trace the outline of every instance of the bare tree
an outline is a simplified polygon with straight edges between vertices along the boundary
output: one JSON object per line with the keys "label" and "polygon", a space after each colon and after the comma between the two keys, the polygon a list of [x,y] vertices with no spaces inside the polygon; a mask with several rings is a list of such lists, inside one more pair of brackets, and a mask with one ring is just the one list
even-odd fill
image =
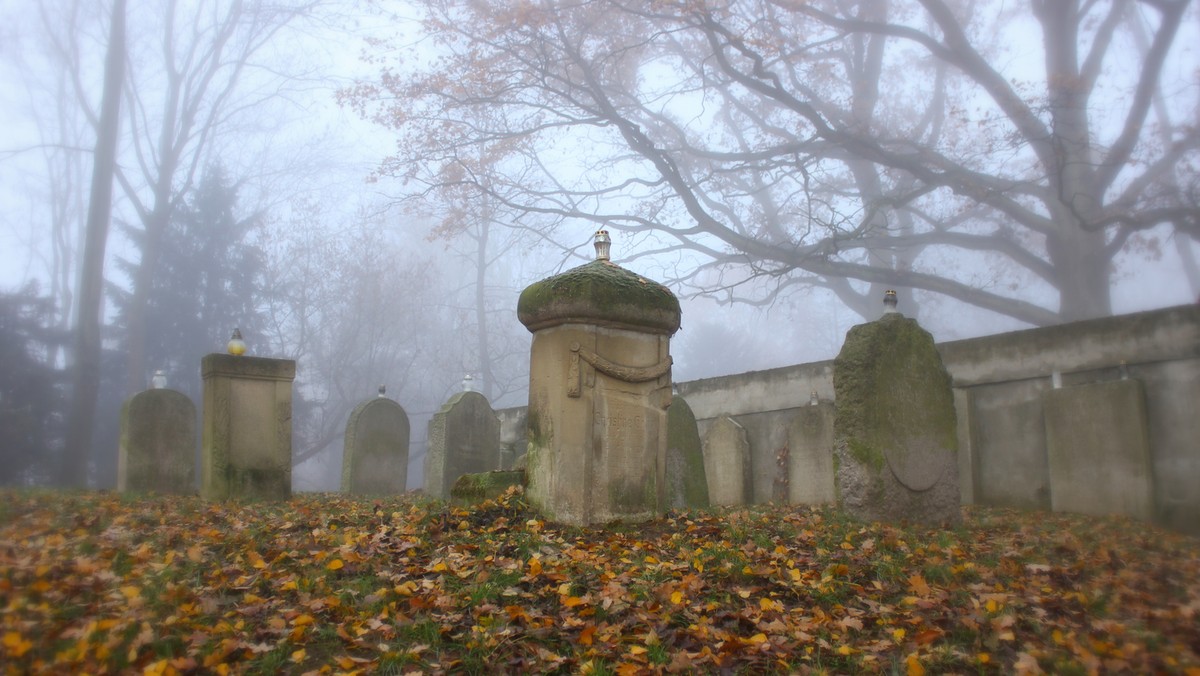
{"label": "bare tree", "polygon": [[104,86],[97,126],[97,137],[86,227],[86,237],[79,280],[79,297],[75,336],[72,400],[67,429],[66,443],[60,480],[66,485],[85,486],[87,482],[92,429],[100,383],[101,317],[105,254],[112,208],[112,193],[119,127],[120,94],[125,72],[125,0],[114,0],[104,73]]}
{"label": "bare tree", "polygon": [[[1200,142],[1195,83],[1168,76],[1187,0],[1045,1],[1014,9],[1002,3],[950,3],[939,0],[661,2],[652,4],[605,0],[537,4],[429,2],[425,28],[439,55],[421,68],[386,66],[381,78],[344,93],[364,114],[399,132],[398,150],[378,171],[439,190],[452,186],[487,197],[520,225],[548,230],[578,220],[626,231],[655,233],[664,243],[640,253],[679,256],[678,285],[735,300],[770,302],[789,288],[828,287],[860,315],[874,309],[880,284],[931,292],[1036,325],[1109,314],[1112,262],[1140,232],[1168,223],[1180,232],[1196,232],[1200,186],[1193,168]],[[1164,88],[1186,116],[1165,136],[1146,133],[1149,105]],[[503,181],[483,180],[470,169],[480,146],[503,146],[507,151],[494,170]],[[1127,48],[1133,19],[1149,24],[1145,52]],[[1042,31],[1040,44],[1018,34],[1030,25]],[[477,124],[480,108],[487,108],[498,124]]]}

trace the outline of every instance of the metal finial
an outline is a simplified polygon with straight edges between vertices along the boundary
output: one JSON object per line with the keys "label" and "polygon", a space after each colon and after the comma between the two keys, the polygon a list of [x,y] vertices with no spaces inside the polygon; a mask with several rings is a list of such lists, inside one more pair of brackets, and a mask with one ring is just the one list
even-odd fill
{"label": "metal finial", "polygon": [[232,336],[227,345],[227,349],[230,354],[236,356],[243,355],[246,351],[247,347],[239,328],[235,328],[233,331]]}
{"label": "metal finial", "polygon": [[378,397],[382,398],[386,397],[386,385],[380,384],[378,387]]}
{"label": "metal finial", "polygon": [[883,301],[885,306],[884,314],[897,312],[898,298],[895,290],[890,289],[885,292]]}
{"label": "metal finial", "polygon": [[596,252],[596,260],[610,260],[611,240],[608,232],[602,229],[597,231],[595,234],[594,244]]}

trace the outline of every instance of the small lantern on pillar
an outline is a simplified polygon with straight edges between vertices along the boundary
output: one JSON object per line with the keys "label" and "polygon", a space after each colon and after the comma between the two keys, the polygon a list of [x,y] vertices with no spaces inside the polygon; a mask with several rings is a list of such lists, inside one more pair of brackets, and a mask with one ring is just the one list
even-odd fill
{"label": "small lantern on pillar", "polygon": [[378,398],[386,398],[386,387],[383,383],[378,386]]}
{"label": "small lantern on pillar", "polygon": [[883,302],[885,306],[884,314],[897,313],[898,298],[895,290],[890,289],[885,292]]}
{"label": "small lantern on pillar", "polygon": [[151,389],[164,389],[167,385],[167,378],[164,369],[157,369],[155,372],[151,380]]}
{"label": "small lantern on pillar", "polygon": [[247,347],[239,328],[234,328],[230,341],[227,344],[227,350],[229,354],[236,356],[242,356],[246,351]]}
{"label": "small lantern on pillar", "polygon": [[594,245],[596,252],[596,260],[608,261],[610,259],[611,239],[608,232],[602,229],[595,233]]}
{"label": "small lantern on pillar", "polygon": [[462,380],[462,392],[471,392],[475,391],[474,386],[474,379],[472,375],[468,373],[469,374],[465,374]]}

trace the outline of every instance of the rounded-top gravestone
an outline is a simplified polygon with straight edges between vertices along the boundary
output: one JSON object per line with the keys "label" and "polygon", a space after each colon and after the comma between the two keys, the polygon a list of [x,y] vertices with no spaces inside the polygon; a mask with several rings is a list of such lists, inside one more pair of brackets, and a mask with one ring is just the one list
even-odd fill
{"label": "rounded-top gravestone", "polygon": [[118,462],[118,491],[142,491],[177,494],[194,492],[194,468],[196,460],[196,407],[184,393],[168,389],[150,389],[134,395],[122,405]]}
{"label": "rounded-top gravestone", "polygon": [[345,432],[341,488],[343,492],[354,494],[386,495],[403,493],[406,489],[409,457],[410,427],[408,416],[401,405],[381,395],[361,403],[350,413]]}
{"label": "rounded-top gravestone", "polygon": [[906,520],[927,523],[956,523],[962,519],[958,484],[956,421],[951,380],[930,335],[913,320],[893,311],[876,321],[852,327],[834,364],[836,408],[834,424],[837,501],[844,510],[859,518],[884,521]]}

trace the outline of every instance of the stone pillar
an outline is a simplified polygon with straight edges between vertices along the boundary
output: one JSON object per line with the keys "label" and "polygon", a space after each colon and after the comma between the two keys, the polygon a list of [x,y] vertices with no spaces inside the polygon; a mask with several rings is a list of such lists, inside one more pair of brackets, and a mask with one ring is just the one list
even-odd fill
{"label": "stone pillar", "polygon": [[395,400],[380,396],[360,403],[350,414],[345,431],[341,488],[343,492],[360,495],[387,495],[404,493],[407,488],[410,434],[410,421],[405,411]]}
{"label": "stone pillar", "polygon": [[746,430],[730,417],[722,416],[709,425],[704,438],[704,460],[711,504],[715,506],[730,506],[746,504],[752,493],[752,476],[750,464],[750,447]]}
{"label": "stone pillar", "polygon": [[710,505],[703,450],[694,413],[684,398],[675,396],[668,411],[668,442],[665,469],[667,498],[664,509],[706,508]]}
{"label": "stone pillar", "polygon": [[291,496],[292,384],[295,374],[295,361],[223,354],[210,354],[203,357],[201,365],[204,393],[202,435],[202,497],[216,500],[235,498],[260,499],[287,499]]}
{"label": "stone pillar", "polygon": [[788,490],[787,501],[792,504],[811,504],[832,503],[836,501],[833,455],[834,433],[834,407],[830,403],[822,402],[817,404],[799,408],[788,427]]}
{"label": "stone pillar", "polygon": [[196,411],[193,403],[184,393],[167,389],[152,389],[135,394],[123,404],[121,414],[117,481],[118,491],[145,491],[169,494],[194,493],[194,477],[196,432]]}
{"label": "stone pillar", "polygon": [[428,495],[442,499],[451,498],[451,489],[460,476],[499,470],[500,421],[484,396],[478,392],[466,391],[452,396],[431,419],[428,425],[429,445],[426,458],[425,491]]}
{"label": "stone pillar", "polygon": [[670,337],[680,327],[679,301],[669,289],[612,263],[608,258],[608,235],[602,231],[597,234],[597,260],[536,283],[524,290],[518,304],[518,318],[533,334],[531,353],[527,459],[528,493],[531,503],[549,519],[576,525],[655,518],[666,499],[665,470],[667,442],[667,409],[671,401]]}
{"label": "stone pillar", "polygon": [[[835,418],[834,422],[836,475],[839,506],[854,517],[877,521],[909,521],[937,524],[961,522],[961,510],[957,471],[957,427],[951,381],[930,334],[913,321],[892,310],[876,321],[852,327],[834,364]],[[895,292],[889,292],[890,307],[895,308]]]}

